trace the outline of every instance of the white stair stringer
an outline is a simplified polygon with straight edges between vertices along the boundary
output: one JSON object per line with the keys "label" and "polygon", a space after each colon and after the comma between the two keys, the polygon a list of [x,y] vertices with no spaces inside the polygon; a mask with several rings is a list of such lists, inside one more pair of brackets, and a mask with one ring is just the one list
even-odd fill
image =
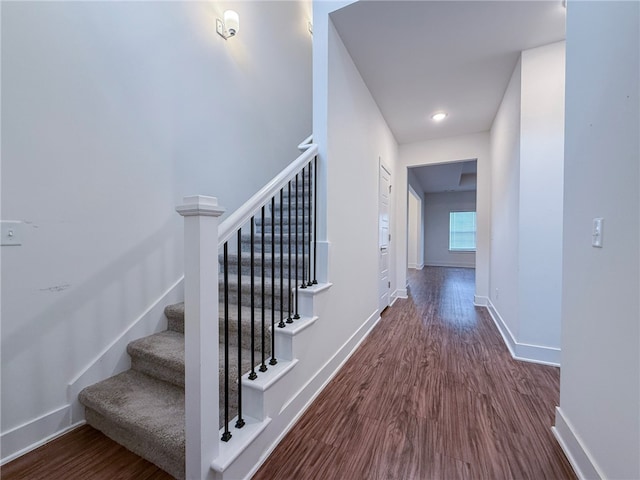
{"label": "white stair stringer", "polygon": [[[306,372],[315,370],[310,363],[314,360],[306,355],[314,341],[313,326],[319,317],[316,313],[322,293],[330,288],[332,284],[326,283],[298,290],[300,318],[284,328],[275,328],[276,357],[279,362],[273,366],[269,365],[267,372],[261,373],[256,380],[248,380],[248,373],[242,377],[242,399],[243,417],[246,423],[242,429],[232,428],[232,437],[229,442],[220,442],[219,456],[212,463],[212,470],[216,479],[222,480],[227,479],[249,478],[253,474],[299,417],[309,404],[311,398],[304,398],[311,382]],[[312,398],[319,393],[316,388],[312,388]]]}

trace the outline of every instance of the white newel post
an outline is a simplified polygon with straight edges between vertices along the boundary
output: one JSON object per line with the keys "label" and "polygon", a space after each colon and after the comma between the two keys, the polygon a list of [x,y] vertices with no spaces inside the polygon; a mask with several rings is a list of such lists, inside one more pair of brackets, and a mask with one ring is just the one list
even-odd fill
{"label": "white newel post", "polygon": [[218,417],[219,413],[218,348],[218,234],[219,218],[225,210],[219,206],[215,197],[199,196],[184,197],[184,203],[175,209],[184,217],[185,315],[185,429],[186,451],[185,466],[187,480],[205,479],[210,473],[211,462],[218,456]]}

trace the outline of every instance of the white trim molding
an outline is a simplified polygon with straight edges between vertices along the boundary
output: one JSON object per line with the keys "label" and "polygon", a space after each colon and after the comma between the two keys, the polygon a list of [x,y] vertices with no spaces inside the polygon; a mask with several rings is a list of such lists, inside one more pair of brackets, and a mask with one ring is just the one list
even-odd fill
{"label": "white trim molding", "polygon": [[67,398],[68,404],[39,417],[28,421],[1,434],[0,438],[1,450],[0,466],[29,452],[81,425],[84,424],[84,409],[78,400],[78,393],[85,387],[98,382],[110,376],[126,370],[130,367],[130,359],[126,353],[126,345],[133,340],[165,329],[167,321],[164,315],[164,306],[183,301],[183,276],[170,287],[118,337],[85,366],[81,371],[67,386]]}
{"label": "white trim molding", "polygon": [[486,307],[488,304],[489,299],[486,296],[474,295],[474,304],[475,306]]}
{"label": "white trim molding", "polygon": [[494,322],[500,333],[513,358],[522,361],[560,367],[560,361],[561,351],[559,348],[521,343],[517,341],[505,322],[489,298],[487,300],[486,308]]}
{"label": "white trim molding", "polygon": [[407,288],[399,288],[391,295],[395,298],[401,298],[403,299],[408,298],[408,292]]}
{"label": "white trim molding", "polygon": [[[276,409],[278,414],[265,418],[266,426],[255,438],[250,449],[246,450],[231,463],[222,473],[219,469],[220,461],[214,462],[214,467],[221,479],[251,478],[297,421],[370,333],[380,319],[380,312],[376,309],[362,324],[354,333],[292,396],[288,398]],[[302,358],[300,364],[305,363]]]}
{"label": "white trim molding", "polygon": [[574,470],[577,476],[581,480],[599,480],[605,478],[595,461],[582,441],[563,411],[560,407],[556,407],[555,425],[552,430],[557,440]]}
{"label": "white trim molding", "polygon": [[164,313],[165,306],[184,301],[184,292],[183,288],[184,276],[182,276],[161,295],[135,320],[128,326],[124,332],[100,352],[67,386],[67,399],[71,407],[71,422],[75,424],[84,420],[84,407],[78,402],[78,395],[83,388],[130,369],[130,358],[126,352],[127,344],[134,340],[165,330],[167,326],[167,319]]}
{"label": "white trim molding", "polygon": [[476,268],[475,261],[471,263],[465,263],[443,262],[429,262],[424,265],[431,267],[436,267],[459,268],[469,268],[474,269]]}
{"label": "white trim molding", "polygon": [[1,451],[2,458],[0,464],[1,466],[41,446],[55,438],[84,423],[83,421],[73,424],[71,421],[71,405],[65,405],[59,408],[7,431],[2,433],[0,437]]}

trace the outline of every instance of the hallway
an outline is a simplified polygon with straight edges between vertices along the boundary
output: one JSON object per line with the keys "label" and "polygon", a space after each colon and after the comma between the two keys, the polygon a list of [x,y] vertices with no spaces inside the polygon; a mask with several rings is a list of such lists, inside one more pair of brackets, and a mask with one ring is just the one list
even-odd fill
{"label": "hallway", "polygon": [[382,315],[380,322],[253,477],[257,480],[279,479],[429,479],[576,478],[551,432],[555,407],[559,401],[559,369],[513,360],[486,310],[473,306],[474,269],[427,267],[409,274],[410,294],[408,299],[400,299]]}

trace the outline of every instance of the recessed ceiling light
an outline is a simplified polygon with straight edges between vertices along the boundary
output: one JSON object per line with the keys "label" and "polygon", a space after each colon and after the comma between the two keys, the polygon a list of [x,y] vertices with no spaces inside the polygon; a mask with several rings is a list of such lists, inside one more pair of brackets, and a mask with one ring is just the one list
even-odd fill
{"label": "recessed ceiling light", "polygon": [[431,117],[434,121],[439,122],[443,120],[447,117],[447,113],[441,112],[440,112],[433,114]]}

